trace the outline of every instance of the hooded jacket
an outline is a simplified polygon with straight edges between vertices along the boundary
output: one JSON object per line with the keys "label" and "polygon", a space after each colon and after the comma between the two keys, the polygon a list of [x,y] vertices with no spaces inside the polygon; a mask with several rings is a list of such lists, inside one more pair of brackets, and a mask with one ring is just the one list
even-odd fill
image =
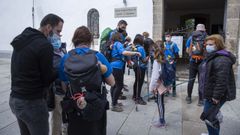
{"label": "hooded jacket", "polygon": [[57,74],[53,72],[53,48],[52,46],[43,33],[35,29],[29,27],[24,30],[21,34],[14,38],[11,43],[13,50],[11,61],[11,78],[12,82],[11,83],[11,96],[22,99],[37,99],[44,98],[46,93],[46,89],[45,88],[49,86],[51,82],[55,79]]}
{"label": "hooded jacket", "polygon": [[236,97],[236,88],[234,74],[232,66],[236,61],[236,57],[231,53],[225,50],[222,50],[208,54],[206,61],[206,76],[204,90],[204,94],[205,98],[210,100],[213,98],[219,100],[225,100],[229,101],[235,99]]}

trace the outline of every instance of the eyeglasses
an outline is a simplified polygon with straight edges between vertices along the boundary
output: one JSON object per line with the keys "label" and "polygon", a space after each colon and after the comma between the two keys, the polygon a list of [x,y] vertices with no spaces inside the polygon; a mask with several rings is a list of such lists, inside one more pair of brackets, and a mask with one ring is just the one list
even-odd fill
{"label": "eyeglasses", "polygon": [[206,44],[206,46],[214,46],[216,44]]}

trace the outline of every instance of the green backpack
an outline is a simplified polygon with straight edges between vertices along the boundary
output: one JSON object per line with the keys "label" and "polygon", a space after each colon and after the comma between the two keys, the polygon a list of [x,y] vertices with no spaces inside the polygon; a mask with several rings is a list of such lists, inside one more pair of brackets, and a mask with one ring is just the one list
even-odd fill
{"label": "green backpack", "polygon": [[101,34],[100,40],[100,44],[103,44],[107,42],[108,39],[109,41],[110,36],[111,31],[112,33],[112,29],[108,27],[106,28],[105,28]]}

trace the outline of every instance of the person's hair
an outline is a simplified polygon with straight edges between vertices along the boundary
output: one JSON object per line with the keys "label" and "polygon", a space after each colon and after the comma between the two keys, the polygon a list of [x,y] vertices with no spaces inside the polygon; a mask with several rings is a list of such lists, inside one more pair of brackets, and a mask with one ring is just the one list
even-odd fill
{"label": "person's hair", "polygon": [[143,47],[144,40],[143,36],[141,34],[137,34],[134,39],[133,44],[137,45],[138,44],[142,45]]}
{"label": "person's hair", "polygon": [[143,35],[146,39],[147,38],[149,37],[149,33],[147,32],[143,32],[142,36]]}
{"label": "person's hair", "polygon": [[209,36],[205,39],[206,43],[208,40],[213,40],[214,41],[218,51],[219,50],[225,49],[224,40],[222,36],[218,34],[214,34]]}
{"label": "person's hair", "polygon": [[168,32],[165,32],[165,36],[168,35],[172,36],[172,33]]}
{"label": "person's hair", "polygon": [[117,41],[122,42],[122,38],[121,33],[117,32],[116,32],[112,34],[112,38],[110,39],[114,42]]}
{"label": "person's hair", "polygon": [[64,24],[64,20],[60,17],[54,14],[50,14],[46,15],[41,21],[40,26],[41,27],[45,26],[49,24],[53,27],[57,26],[59,23],[59,22],[63,22]]}
{"label": "person's hair", "polygon": [[128,25],[126,21],[125,20],[121,20],[118,22],[118,26],[124,24],[124,25]]}
{"label": "person's hair", "polygon": [[164,46],[164,42],[161,40],[157,40],[154,45],[154,59],[158,59],[159,58],[159,54],[163,59],[164,57],[164,51],[165,47]]}
{"label": "person's hair", "polygon": [[72,40],[74,46],[76,47],[78,45],[88,45],[88,47],[91,43],[93,39],[93,37],[89,29],[85,26],[81,26],[77,28],[74,33]]}

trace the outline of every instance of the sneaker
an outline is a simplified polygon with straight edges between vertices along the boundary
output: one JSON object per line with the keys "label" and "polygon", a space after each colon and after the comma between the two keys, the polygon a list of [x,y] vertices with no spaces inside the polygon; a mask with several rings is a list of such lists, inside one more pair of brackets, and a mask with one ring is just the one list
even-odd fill
{"label": "sneaker", "polygon": [[129,91],[128,86],[124,84],[123,86],[123,90],[127,92]]}
{"label": "sneaker", "polygon": [[122,112],[123,110],[121,106],[115,105],[116,106],[112,106],[111,110],[115,112]]}
{"label": "sneaker", "polygon": [[169,92],[168,90],[164,95],[164,96],[168,97],[170,93]]}
{"label": "sneaker", "polygon": [[126,96],[122,95],[120,95],[118,99],[121,100],[126,100]]}
{"label": "sneaker", "polygon": [[157,98],[154,96],[150,97],[149,96],[149,100],[155,100]]}
{"label": "sneaker", "polygon": [[121,103],[117,103],[117,105],[121,107],[122,106],[124,105]]}
{"label": "sneaker", "polygon": [[156,121],[157,122],[152,122],[152,125],[155,127],[159,128],[163,128],[167,126],[165,120],[164,122]]}
{"label": "sneaker", "polygon": [[186,98],[187,104],[191,104],[192,102],[191,97],[187,96]]}
{"label": "sneaker", "polygon": [[201,135],[210,135],[207,133],[201,133]]}
{"label": "sneaker", "polygon": [[135,102],[137,104],[144,105],[148,104],[141,98],[143,97],[138,98]]}
{"label": "sneaker", "polygon": [[203,100],[199,100],[197,105],[199,106],[203,106]]}

